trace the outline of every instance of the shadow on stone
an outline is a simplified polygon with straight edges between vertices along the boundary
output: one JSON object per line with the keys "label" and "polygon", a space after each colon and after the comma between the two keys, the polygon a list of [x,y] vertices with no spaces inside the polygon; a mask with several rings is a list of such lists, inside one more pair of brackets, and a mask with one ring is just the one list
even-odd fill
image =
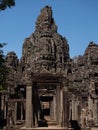
{"label": "shadow on stone", "polygon": [[38,121],[38,127],[48,127],[47,121],[45,119],[43,120]]}
{"label": "shadow on stone", "polygon": [[70,120],[71,127],[75,129],[73,130],[81,130],[81,128],[78,123],[77,120]]}

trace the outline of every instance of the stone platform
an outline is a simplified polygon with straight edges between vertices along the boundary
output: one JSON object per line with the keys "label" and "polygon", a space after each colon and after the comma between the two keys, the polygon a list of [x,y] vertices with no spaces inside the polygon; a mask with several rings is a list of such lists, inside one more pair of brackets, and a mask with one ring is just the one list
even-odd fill
{"label": "stone platform", "polygon": [[55,126],[50,126],[48,127],[42,127],[30,128],[26,128],[24,127],[20,129],[22,130],[74,130],[71,128],[67,128]]}
{"label": "stone platform", "polygon": [[92,128],[90,129],[92,130],[98,130],[98,127],[94,127]]}

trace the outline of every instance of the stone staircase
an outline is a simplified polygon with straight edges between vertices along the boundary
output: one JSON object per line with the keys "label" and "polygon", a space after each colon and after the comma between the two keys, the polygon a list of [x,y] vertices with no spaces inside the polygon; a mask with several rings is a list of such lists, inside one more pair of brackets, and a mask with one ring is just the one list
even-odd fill
{"label": "stone staircase", "polygon": [[20,129],[23,130],[74,130],[71,128],[66,128],[58,126],[55,121],[51,120],[48,120],[47,123],[48,123],[48,127],[40,127],[30,128],[26,129],[25,127]]}
{"label": "stone staircase", "polygon": [[56,121],[53,120],[49,117],[45,117],[45,120],[47,120],[48,127],[40,127],[26,128],[25,125],[25,121],[24,123],[22,122],[17,122],[17,124],[13,126],[8,127],[8,126],[3,129],[0,129],[1,130],[74,130],[71,128],[59,127],[61,126],[57,125]]}
{"label": "stone staircase", "polygon": [[71,128],[65,128],[57,126],[50,126],[48,127],[41,127],[31,128],[25,129],[27,128],[21,128],[21,130],[74,130]]}
{"label": "stone staircase", "polygon": [[45,120],[47,120],[48,127],[40,127],[30,128],[26,129],[25,127],[22,127],[21,130],[74,130],[71,128],[67,128],[61,127],[57,125],[56,121],[52,120],[51,119],[51,118],[47,116],[46,118],[45,116]]}

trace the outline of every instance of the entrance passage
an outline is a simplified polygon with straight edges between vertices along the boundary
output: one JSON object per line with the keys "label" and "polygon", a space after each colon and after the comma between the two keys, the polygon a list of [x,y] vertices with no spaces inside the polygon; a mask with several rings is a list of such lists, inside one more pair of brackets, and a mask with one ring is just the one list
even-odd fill
{"label": "entrance passage", "polygon": [[50,102],[53,101],[53,96],[43,95],[39,97],[41,98],[40,99],[43,113],[44,116],[50,116]]}

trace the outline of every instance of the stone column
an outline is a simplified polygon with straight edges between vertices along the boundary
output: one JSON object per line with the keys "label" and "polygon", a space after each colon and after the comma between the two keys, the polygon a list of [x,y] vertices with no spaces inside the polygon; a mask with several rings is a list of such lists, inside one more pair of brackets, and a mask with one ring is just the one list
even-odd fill
{"label": "stone column", "polygon": [[52,101],[50,101],[50,105],[51,103],[50,108],[51,106],[50,111],[51,113],[50,114],[52,121],[54,118],[54,102]]}
{"label": "stone column", "polygon": [[73,94],[72,99],[72,120],[75,120],[75,96]]}
{"label": "stone column", "polygon": [[78,107],[77,109],[78,100],[76,98],[75,103],[75,120],[78,120]]}
{"label": "stone column", "polygon": [[23,120],[23,102],[21,102],[21,120]]}
{"label": "stone column", "polygon": [[15,102],[15,117],[14,118],[16,124],[17,118],[17,102]]}
{"label": "stone column", "polygon": [[57,108],[56,119],[58,126],[59,124],[59,116],[60,110],[60,106],[59,101],[60,103],[60,98],[59,93],[60,93],[59,89],[59,85],[57,85],[56,100],[56,105],[57,103],[56,110]]}
{"label": "stone column", "polygon": [[4,119],[6,119],[7,115],[7,110],[6,105],[7,97],[5,95],[4,106]]}
{"label": "stone column", "polygon": [[60,125],[62,126],[63,113],[63,88],[60,88]]}
{"label": "stone column", "polygon": [[30,84],[29,83],[26,87],[26,130],[29,130],[27,129],[32,128],[32,114],[33,116],[32,107],[32,85]]}
{"label": "stone column", "polygon": [[50,113],[50,117],[52,120],[52,105],[51,101],[49,101],[49,105]]}
{"label": "stone column", "polygon": [[93,108],[93,101],[90,96],[89,94],[88,100],[88,104],[89,110],[92,110]]}
{"label": "stone column", "polygon": [[1,116],[3,120],[4,118],[4,94],[1,94]]}
{"label": "stone column", "polygon": [[69,120],[72,120],[72,102],[70,100],[69,105]]}
{"label": "stone column", "polygon": [[63,93],[63,127],[68,127],[68,123],[69,125],[68,121],[69,117],[67,116],[69,116],[68,103],[68,90],[66,86],[64,86]]}
{"label": "stone column", "polygon": [[1,97],[1,109],[4,110],[4,94],[2,94]]}
{"label": "stone column", "polygon": [[57,124],[60,125],[61,125],[61,95],[60,95],[61,93],[60,88],[60,84],[58,84],[57,87],[57,95],[56,93],[57,97],[57,108],[56,106],[57,111],[56,116],[57,114]]}
{"label": "stone column", "polygon": [[95,124],[97,124],[98,123],[97,114],[97,108],[98,110],[97,105],[97,101],[98,99],[95,99],[94,103],[94,107],[93,110],[94,108],[93,117]]}
{"label": "stone column", "polygon": [[7,117],[8,105],[7,107],[9,97],[7,93],[6,92],[5,101],[5,106],[4,119],[8,120],[7,119]]}
{"label": "stone column", "polygon": [[56,112],[57,114],[56,109],[56,96],[55,94],[53,98],[54,108],[54,119],[56,122]]}

